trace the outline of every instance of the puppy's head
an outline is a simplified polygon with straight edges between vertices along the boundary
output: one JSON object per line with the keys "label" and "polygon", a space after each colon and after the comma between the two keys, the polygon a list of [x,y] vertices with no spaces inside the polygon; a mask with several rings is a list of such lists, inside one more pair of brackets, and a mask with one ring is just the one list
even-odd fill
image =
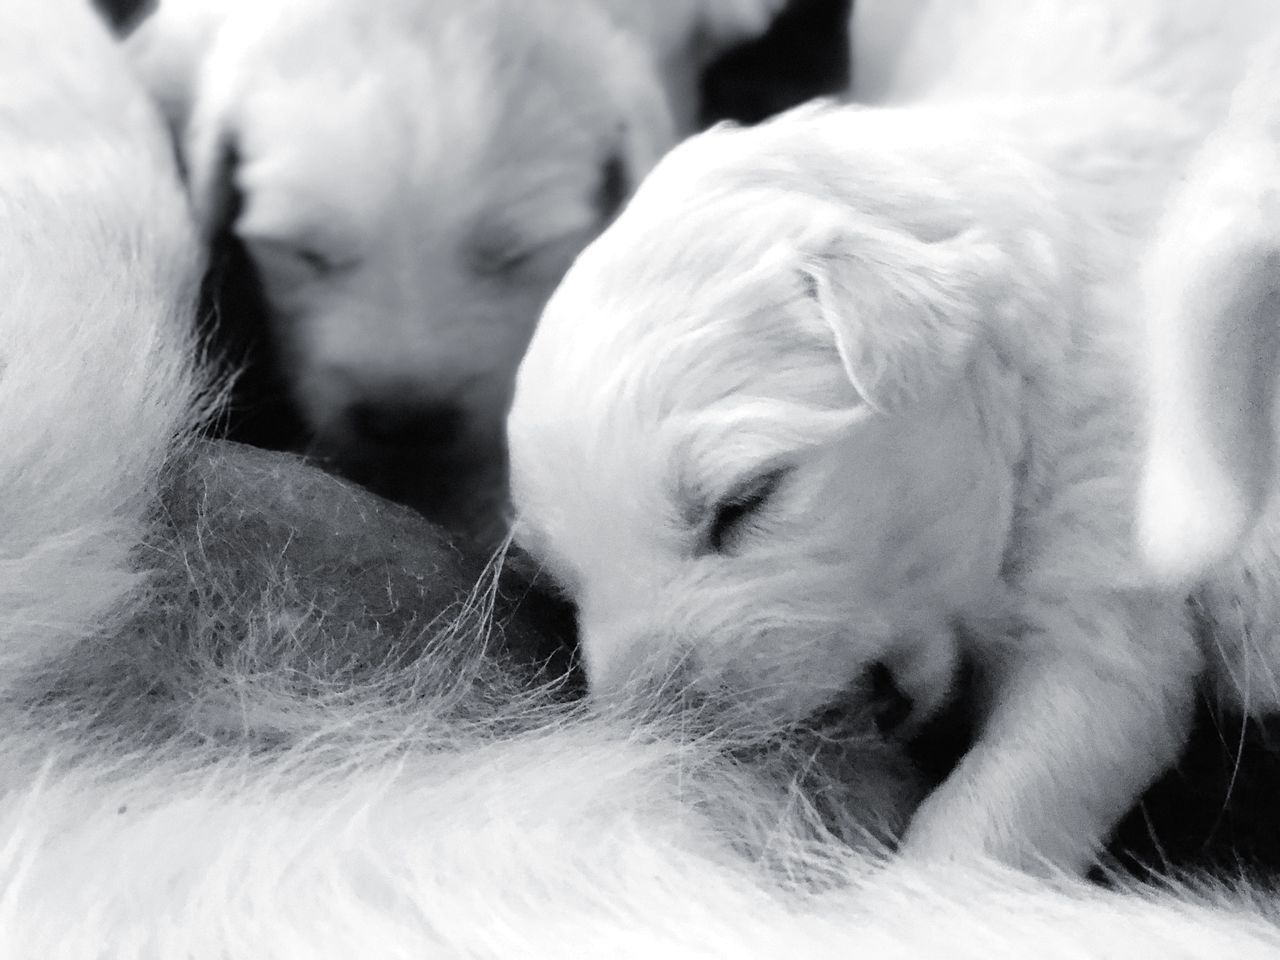
{"label": "puppy's head", "polygon": [[963,199],[938,181],[904,179],[892,156],[853,171],[826,159],[803,119],[753,131],[714,131],[680,147],[664,160],[617,223],[582,255],[552,298],[521,367],[508,428],[518,536],[578,605],[586,670],[593,692],[604,694],[653,677],[749,698],[794,721],[839,700],[892,693],[897,722],[909,700],[913,722],[927,719],[947,698],[958,660],[953,620],[994,592],[1009,526],[1019,429],[999,402],[1016,385],[998,359],[988,320],[1003,308],[1000,250],[973,222]]}
{"label": "puppy's head", "polygon": [[344,452],[422,449],[444,460],[497,442],[514,370],[539,310],[573,255],[603,227],[672,135],[664,100],[639,49],[603,19],[556,14],[551,4],[485,0],[467,4],[335,4],[327,11],[291,7],[242,44],[228,27],[203,77],[187,145],[196,208],[210,231],[228,226],[250,255],[271,310],[279,348],[296,400],[322,440]]}
{"label": "puppy's head", "polygon": [[[284,377],[321,446],[347,460],[411,473],[427,486],[500,459],[502,428],[516,366],[549,293],[575,256],[609,221],[678,132],[663,66],[693,52],[706,0],[679,0],[681,36],[670,35],[669,21],[632,20],[596,3],[577,0],[390,0],[366,5],[324,1],[238,10],[218,25],[205,68],[195,82],[185,151],[197,210],[211,236],[226,229],[245,247],[265,293]],[[761,0],[759,15],[742,19],[740,33],[765,28],[768,4]]]}

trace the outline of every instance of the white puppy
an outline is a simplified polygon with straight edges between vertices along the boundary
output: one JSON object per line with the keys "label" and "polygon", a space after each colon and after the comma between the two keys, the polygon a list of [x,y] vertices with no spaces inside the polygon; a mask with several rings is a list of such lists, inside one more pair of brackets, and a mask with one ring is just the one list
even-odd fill
{"label": "white puppy", "polygon": [[848,698],[889,697],[893,722],[913,703],[905,730],[937,713],[965,656],[975,659],[986,709],[975,745],[915,818],[906,845],[920,855],[969,857],[985,852],[1030,868],[1084,869],[1118,817],[1181,750],[1202,660],[1180,590],[1152,587],[1136,561],[1132,526],[1142,440],[1141,391],[1134,385],[1145,304],[1137,274],[1167,196],[1197,148],[1222,120],[1251,40],[1280,29],[1280,14],[1264,0],[1209,6],[1192,0],[1042,0],[1018,5],[974,0],[922,9],[887,98],[910,101],[899,108],[804,109],[756,131],[717,130],[687,143],[661,164],[614,226],[581,256],[550,303],[521,368],[509,428],[518,535],[577,600],[590,686],[603,696],[648,673],[682,671],[693,688],[728,688],[794,719]]}
{"label": "white puppy", "polygon": [[200,221],[210,237],[227,227],[244,243],[264,289],[284,370],[296,403],[324,448],[355,461],[409,460],[426,484],[501,458],[502,425],[516,367],[545,299],[578,251],[608,223],[633,186],[690,123],[697,69],[720,47],[763,32],[784,0],[678,0],[641,4],[610,0],[312,0],[168,0],[128,43],[140,71],[177,129]]}

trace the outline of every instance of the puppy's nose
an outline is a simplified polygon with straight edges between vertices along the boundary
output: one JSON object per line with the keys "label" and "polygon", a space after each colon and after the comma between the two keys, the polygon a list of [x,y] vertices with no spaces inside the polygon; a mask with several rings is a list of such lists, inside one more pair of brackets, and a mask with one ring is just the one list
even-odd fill
{"label": "puppy's nose", "polygon": [[437,449],[455,446],[464,434],[465,418],[462,408],[450,402],[417,402],[388,399],[368,399],[355,402],[347,410],[347,421],[354,434],[367,443],[381,448],[405,450]]}
{"label": "puppy's nose", "polygon": [[867,675],[871,708],[875,724],[882,734],[890,734],[902,727],[911,716],[915,707],[913,700],[900,687],[892,671],[886,664],[878,662],[868,668]]}

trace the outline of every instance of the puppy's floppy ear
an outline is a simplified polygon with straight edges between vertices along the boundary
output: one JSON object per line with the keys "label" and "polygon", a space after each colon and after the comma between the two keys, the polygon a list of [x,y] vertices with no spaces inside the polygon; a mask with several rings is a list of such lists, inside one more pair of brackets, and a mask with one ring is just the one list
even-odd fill
{"label": "puppy's floppy ear", "polygon": [[997,312],[1004,309],[1000,266],[1005,260],[998,247],[975,227],[933,234],[882,223],[856,224],[835,216],[816,225],[802,244],[800,269],[819,316],[834,336],[836,349],[851,383],[868,407],[890,414],[931,395],[961,376],[978,341],[991,330]]}

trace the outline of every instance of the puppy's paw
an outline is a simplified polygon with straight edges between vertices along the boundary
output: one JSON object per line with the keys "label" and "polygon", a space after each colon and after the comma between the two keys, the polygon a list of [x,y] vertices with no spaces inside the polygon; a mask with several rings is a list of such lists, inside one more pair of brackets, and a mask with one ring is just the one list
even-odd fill
{"label": "puppy's paw", "polygon": [[1047,804],[1032,804],[1010,792],[1006,795],[985,795],[964,779],[953,776],[929,797],[916,812],[900,846],[901,856],[909,861],[928,864],[955,862],[967,864],[993,860],[1035,875],[1082,875],[1094,861],[1097,839],[1089,830],[1071,830],[1067,821],[1044,816]]}

